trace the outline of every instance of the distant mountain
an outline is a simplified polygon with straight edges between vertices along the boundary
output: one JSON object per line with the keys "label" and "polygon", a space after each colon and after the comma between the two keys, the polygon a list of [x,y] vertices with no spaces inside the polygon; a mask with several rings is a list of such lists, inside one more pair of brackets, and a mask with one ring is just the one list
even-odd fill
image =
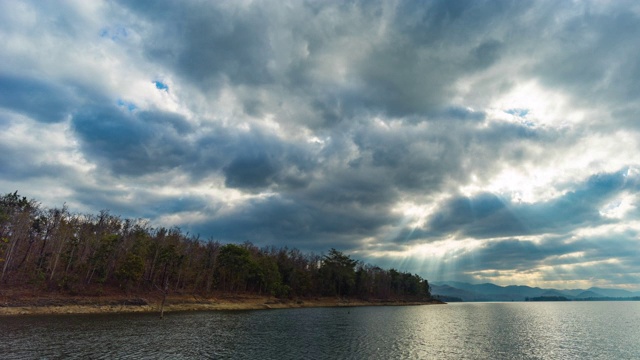
{"label": "distant mountain", "polygon": [[563,297],[569,298],[573,297],[559,290],[551,289],[549,289],[545,291],[540,295],[538,296],[545,297]]}
{"label": "distant mountain", "polygon": [[562,292],[568,296],[572,297],[576,297],[577,296],[581,293],[585,291],[584,289],[563,289]]}
{"label": "distant mountain", "polygon": [[575,298],[580,299],[596,298],[600,298],[607,297],[603,295],[590,290],[586,290],[588,291],[584,291],[578,294]]}
{"label": "distant mountain", "polygon": [[465,301],[524,301],[526,297],[533,296],[537,296],[543,292],[527,287],[515,286],[507,288],[488,283],[484,284],[471,284],[459,282],[452,282],[448,283],[432,283],[432,294],[458,297]]}
{"label": "distant mountain", "polygon": [[567,290],[549,289],[519,285],[501,286],[491,283],[475,284],[453,281],[448,282],[431,282],[432,294],[447,297],[454,297],[462,299],[464,301],[524,301],[527,299],[539,297],[551,298],[556,297],[563,297],[571,300],[598,299],[614,298],[621,299],[640,296],[640,292],[632,292],[620,289],[607,289],[594,287],[587,289],[571,289]]}
{"label": "distant mountain", "polygon": [[601,294],[602,297],[611,297],[618,298],[635,297],[640,296],[640,292],[632,292],[627,290],[619,289],[611,289],[592,287],[586,290],[582,289],[577,289],[563,290],[561,291],[573,297],[577,297],[581,293],[585,291],[591,291],[598,294]]}
{"label": "distant mountain", "polygon": [[640,296],[640,292],[631,292],[626,290],[618,289],[607,289],[595,287],[592,287],[587,290],[592,291],[604,295],[602,296],[611,297],[627,297]]}
{"label": "distant mountain", "polygon": [[509,285],[511,286],[506,286],[505,289],[508,289],[510,293],[516,293],[526,297],[529,297],[540,296],[544,291],[545,290],[537,287],[533,287],[518,285]]}
{"label": "distant mountain", "polygon": [[456,288],[446,284],[442,285],[431,284],[431,293],[438,296],[459,298],[465,301],[491,301],[489,297],[473,292],[462,289]]}

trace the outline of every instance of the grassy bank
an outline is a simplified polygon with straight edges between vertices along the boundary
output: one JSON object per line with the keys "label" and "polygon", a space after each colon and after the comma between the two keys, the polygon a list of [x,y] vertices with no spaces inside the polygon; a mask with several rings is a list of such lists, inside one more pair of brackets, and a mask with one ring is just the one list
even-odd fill
{"label": "grassy bank", "polygon": [[[9,292],[0,292],[0,316],[40,314],[86,314],[109,313],[131,313],[135,312],[154,313],[159,313],[162,301],[162,294],[143,294],[131,295],[109,294],[97,296],[70,296],[65,294],[53,293],[36,294]],[[267,296],[247,295],[235,295],[221,294],[210,297],[174,294],[167,297],[164,308],[164,312],[187,311],[214,311],[237,310],[279,309],[290,308],[368,306],[393,306],[443,304],[437,300],[420,301],[400,300],[377,300],[343,299],[332,297],[320,298],[282,299]]]}

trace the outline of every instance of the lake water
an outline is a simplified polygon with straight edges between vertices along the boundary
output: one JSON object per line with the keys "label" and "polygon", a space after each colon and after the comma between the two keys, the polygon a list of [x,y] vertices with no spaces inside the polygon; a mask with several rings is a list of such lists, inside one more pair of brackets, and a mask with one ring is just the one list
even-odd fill
{"label": "lake water", "polygon": [[546,302],[542,303],[464,303],[435,306],[335,308],[290,309],[261,311],[169,313],[163,321],[153,314],[83,315],[0,317],[0,359],[76,358],[81,359],[180,359],[201,358],[224,359],[640,359],[640,302]]}

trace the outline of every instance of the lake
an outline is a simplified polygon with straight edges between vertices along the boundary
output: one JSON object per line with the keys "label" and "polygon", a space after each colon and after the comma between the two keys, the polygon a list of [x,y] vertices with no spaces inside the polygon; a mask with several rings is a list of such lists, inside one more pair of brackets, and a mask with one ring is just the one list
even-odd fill
{"label": "lake", "polygon": [[77,315],[0,317],[0,359],[76,358],[81,359],[183,359],[200,358],[223,359],[640,359],[640,302],[550,302],[520,303],[464,303],[428,306],[289,309],[258,311],[169,313],[163,321],[156,314]]}

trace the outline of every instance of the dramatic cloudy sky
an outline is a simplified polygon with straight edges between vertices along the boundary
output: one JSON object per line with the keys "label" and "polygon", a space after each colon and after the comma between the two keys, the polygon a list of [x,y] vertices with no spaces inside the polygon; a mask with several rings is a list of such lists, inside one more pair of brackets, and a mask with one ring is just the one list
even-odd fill
{"label": "dramatic cloudy sky", "polygon": [[177,226],[204,239],[293,247],[319,253],[334,247],[369,263],[418,273],[431,280],[457,280],[563,288],[598,286],[640,289],[640,5],[635,1],[589,1],[235,1],[6,1],[0,1],[0,188],[3,194],[16,190],[48,207],[67,205],[74,212],[95,213],[105,208],[124,217],[149,219],[154,226]]}

